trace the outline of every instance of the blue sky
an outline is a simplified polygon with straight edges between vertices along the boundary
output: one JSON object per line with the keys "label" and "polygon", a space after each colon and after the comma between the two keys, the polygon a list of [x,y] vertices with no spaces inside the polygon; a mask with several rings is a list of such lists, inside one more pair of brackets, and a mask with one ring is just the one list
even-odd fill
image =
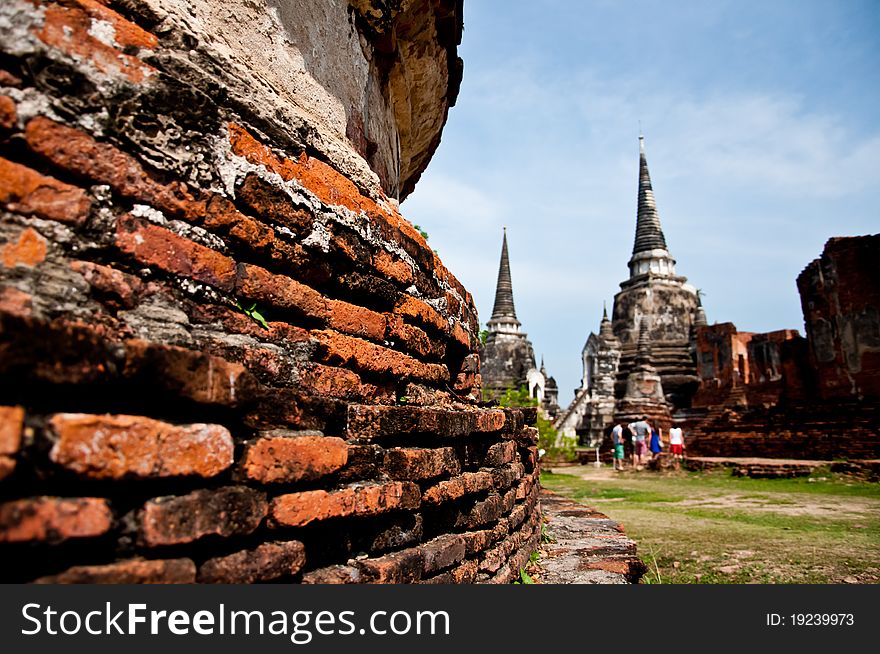
{"label": "blue sky", "polygon": [[474,295],[482,324],[491,316],[503,225],[507,225],[516,311],[536,350],[560,385],[560,404],[567,406],[581,377],[580,352],[590,332],[597,330],[604,300],[610,305],[626,274],[635,231],[639,120],[645,135],[648,161],[663,229],[678,270],[703,292],[709,322],[734,322],[742,332],[804,327],[795,278],[832,236],[880,233],[880,3],[876,0],[684,1],[464,0],[465,30],[460,52],[465,64],[461,94],[449,117],[439,149],[413,194],[401,205],[403,215],[426,230],[445,264]]}

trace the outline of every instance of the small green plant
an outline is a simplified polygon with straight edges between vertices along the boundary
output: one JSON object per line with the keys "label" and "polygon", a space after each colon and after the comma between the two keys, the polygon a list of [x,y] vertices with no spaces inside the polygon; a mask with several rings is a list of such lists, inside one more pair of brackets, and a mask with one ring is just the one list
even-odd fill
{"label": "small green plant", "polygon": [[249,308],[245,308],[240,301],[236,301],[236,307],[250,318],[259,324],[265,329],[270,328],[264,316],[256,309],[256,303],[253,303]]}
{"label": "small green plant", "polygon": [[479,333],[479,338],[482,345],[485,345],[488,337],[489,333],[488,329],[482,329]]}
{"label": "small green plant", "polygon": [[428,241],[429,237],[428,233],[417,224],[413,224],[413,226],[422,236],[425,240],[426,241]]}
{"label": "small green plant", "polygon": [[556,541],[555,537],[550,534],[546,523],[542,523],[541,540],[542,543],[555,543]]}
{"label": "small green plant", "polygon": [[526,573],[524,569],[520,569],[519,578],[512,583],[516,585],[521,584],[533,584],[535,583],[531,576],[527,573]]}
{"label": "small green plant", "polygon": [[398,398],[397,403],[401,405],[403,405],[407,404],[409,400],[408,396],[404,395],[403,395]]}

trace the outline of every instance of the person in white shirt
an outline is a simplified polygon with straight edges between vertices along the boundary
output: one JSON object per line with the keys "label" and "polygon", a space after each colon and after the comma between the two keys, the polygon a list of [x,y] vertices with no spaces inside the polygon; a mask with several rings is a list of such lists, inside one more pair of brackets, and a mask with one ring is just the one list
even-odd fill
{"label": "person in white shirt", "polygon": [[669,430],[670,448],[670,452],[674,462],[679,462],[683,460],[684,449],[684,438],[682,430],[680,427],[673,427]]}

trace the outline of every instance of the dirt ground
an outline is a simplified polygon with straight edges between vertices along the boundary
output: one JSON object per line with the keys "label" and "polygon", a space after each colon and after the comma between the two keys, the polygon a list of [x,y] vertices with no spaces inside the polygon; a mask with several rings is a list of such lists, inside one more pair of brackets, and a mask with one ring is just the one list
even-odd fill
{"label": "dirt ground", "polygon": [[555,468],[541,478],[546,487],[591,506],[623,524],[629,536],[638,542],[639,553],[650,569],[643,582],[647,583],[880,583],[880,485],[835,474],[819,466],[808,478],[786,479],[755,479],[732,477],[727,469],[709,472],[615,472],[609,467],[580,466]]}

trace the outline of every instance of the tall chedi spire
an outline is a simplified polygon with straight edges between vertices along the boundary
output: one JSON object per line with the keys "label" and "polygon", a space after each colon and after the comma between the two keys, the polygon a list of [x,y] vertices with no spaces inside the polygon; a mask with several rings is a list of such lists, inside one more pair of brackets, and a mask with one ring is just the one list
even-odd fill
{"label": "tall chedi spire", "polygon": [[636,231],[632,257],[629,263],[631,277],[645,274],[649,272],[659,275],[675,275],[675,262],[669,254],[659,218],[646,158],[644,135],[639,136],[640,151],[639,184]]}
{"label": "tall chedi spire", "polygon": [[496,288],[495,300],[492,315],[487,325],[490,332],[519,332],[521,325],[516,316],[514,302],[507,241],[505,228],[503,236],[502,249]]}

